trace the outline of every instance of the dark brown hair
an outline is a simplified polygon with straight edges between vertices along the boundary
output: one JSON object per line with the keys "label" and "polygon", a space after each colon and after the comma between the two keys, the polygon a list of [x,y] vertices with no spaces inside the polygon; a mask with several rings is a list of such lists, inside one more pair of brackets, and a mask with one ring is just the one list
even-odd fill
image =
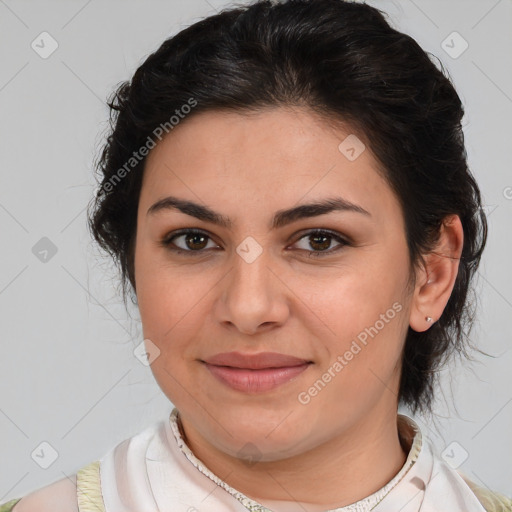
{"label": "dark brown hair", "polygon": [[440,62],[438,68],[431,57],[411,37],[392,28],[381,11],[363,3],[340,0],[289,0],[274,2],[266,0],[243,6],[237,5],[193,24],[167,40],[142,63],[131,80],[120,84],[109,101],[111,130],[97,163],[100,186],[89,208],[89,226],[95,239],[114,259],[121,271],[124,299],[129,285],[135,290],[133,261],[137,211],[145,159],[140,148],[150,147],[163,129],[169,133],[176,122],[209,110],[256,111],[269,107],[305,106],[326,119],[348,123],[377,158],[385,178],[399,199],[404,215],[410,260],[413,265],[421,265],[422,255],[433,249],[445,216],[457,213],[464,228],[464,245],[454,289],[442,316],[425,332],[408,331],[403,355],[399,401],[415,410],[430,410],[436,371],[452,352],[465,353],[474,312],[474,300],[469,300],[469,285],[478,266],[487,236],[486,218],[481,207],[480,191],[468,167],[461,122],[464,112],[460,99]]}

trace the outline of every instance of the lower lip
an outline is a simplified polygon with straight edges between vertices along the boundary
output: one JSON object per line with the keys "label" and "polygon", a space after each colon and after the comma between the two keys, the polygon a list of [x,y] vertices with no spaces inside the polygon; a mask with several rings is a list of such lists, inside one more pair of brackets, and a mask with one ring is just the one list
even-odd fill
{"label": "lower lip", "polygon": [[223,366],[217,366],[206,363],[205,365],[212,374],[223,383],[236,390],[249,393],[256,393],[270,391],[298,376],[307,369],[309,363],[291,367],[273,368],[269,368],[258,370],[242,369]]}

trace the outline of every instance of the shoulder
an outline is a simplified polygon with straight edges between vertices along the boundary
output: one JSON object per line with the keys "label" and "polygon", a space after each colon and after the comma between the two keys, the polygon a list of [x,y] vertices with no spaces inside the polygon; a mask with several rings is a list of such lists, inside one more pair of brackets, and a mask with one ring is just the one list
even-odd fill
{"label": "shoulder", "polygon": [[487,512],[512,512],[512,499],[509,498],[499,493],[491,491],[485,487],[481,487],[460,472],[460,475],[475,495]]}
{"label": "shoulder", "polygon": [[34,491],[21,498],[14,506],[14,508],[6,508],[6,512],[44,512],[78,512],[77,494],[76,485],[76,474],[68,478],[66,477],[51,484]]}

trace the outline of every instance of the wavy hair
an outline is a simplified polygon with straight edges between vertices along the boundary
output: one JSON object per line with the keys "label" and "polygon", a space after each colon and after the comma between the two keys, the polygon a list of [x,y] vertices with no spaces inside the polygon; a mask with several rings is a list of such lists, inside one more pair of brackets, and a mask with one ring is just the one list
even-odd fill
{"label": "wavy hair", "polygon": [[[416,332],[409,327],[403,351],[399,401],[414,410],[431,410],[436,373],[452,352],[465,353],[474,316],[474,300],[470,300],[470,283],[478,266],[487,239],[487,225],[478,186],[468,167],[461,121],[464,114],[462,103],[441,62],[421,48],[413,38],[392,28],[381,11],[367,4],[341,0],[287,0],[279,2],[261,0],[248,5],[236,5],[196,22],[168,39],[140,65],[131,79],[120,84],[109,99],[110,131],[96,164],[99,187],[88,209],[88,224],[95,241],[111,255],[121,271],[124,299],[130,284],[135,292],[134,257],[137,212],[145,158],[140,158],[128,169],[126,164],[140,148],[146,145],[158,126],[169,126],[170,115],[179,113],[192,97],[196,103],[189,117],[209,110],[258,111],[270,107],[307,107],[327,121],[347,123],[377,158],[380,171],[400,201],[405,221],[407,242],[412,266],[421,265],[423,255],[434,249],[444,217],[455,213],[460,217],[464,233],[463,250],[453,291],[441,318],[425,332]],[[112,182],[124,167],[122,179]]]}

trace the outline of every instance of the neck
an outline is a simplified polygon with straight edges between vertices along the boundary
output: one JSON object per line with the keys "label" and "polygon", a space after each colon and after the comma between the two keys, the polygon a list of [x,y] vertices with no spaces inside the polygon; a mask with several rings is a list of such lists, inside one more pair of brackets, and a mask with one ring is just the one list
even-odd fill
{"label": "neck", "polygon": [[185,424],[186,442],[193,453],[215,474],[236,490],[267,507],[280,512],[296,511],[298,506],[312,512],[317,512],[349,505],[369,496],[383,487],[401,470],[407,457],[401,445],[398,432],[396,407],[384,415],[367,415],[349,430],[310,451],[284,460],[265,462],[250,465],[219,450],[207,443]]}

